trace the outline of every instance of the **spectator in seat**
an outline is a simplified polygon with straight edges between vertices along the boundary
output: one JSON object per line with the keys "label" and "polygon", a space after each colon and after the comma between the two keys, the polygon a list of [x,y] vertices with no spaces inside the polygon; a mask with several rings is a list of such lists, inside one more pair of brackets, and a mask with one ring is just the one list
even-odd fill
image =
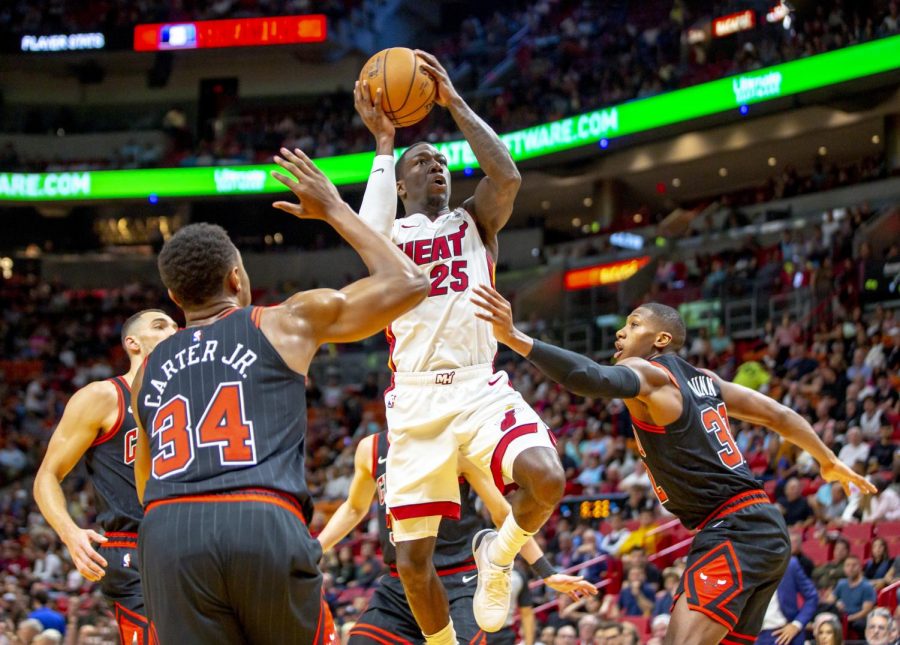
{"label": "spectator in seat", "polygon": [[[594,645],[621,645],[621,640],[622,630],[621,625],[613,622],[606,622],[600,624],[594,634]],[[568,645],[566,644],[558,644],[561,645]]]}
{"label": "spectator in seat", "polygon": [[657,591],[652,614],[655,618],[662,615],[669,615],[674,605],[674,596],[677,589],[680,578],[680,574],[678,570],[672,567],[667,567],[662,573],[663,585],[663,589]]}
{"label": "spectator in seat", "polygon": [[609,533],[601,538],[599,546],[600,550],[608,554],[614,555],[618,553],[622,545],[628,538],[631,532],[625,527],[622,512],[617,510],[610,513],[609,520],[611,528]]}
{"label": "spectator in seat", "polygon": [[621,624],[622,633],[621,634],[619,645],[641,645],[641,638],[637,630],[636,625],[630,622],[625,622]]}
{"label": "spectator in seat", "polygon": [[43,625],[38,619],[29,618],[19,622],[16,632],[16,640],[11,641],[15,644],[19,642],[25,644],[31,643],[36,636],[43,630]]}
{"label": "spectator in seat", "polygon": [[626,554],[635,548],[641,548],[648,555],[655,553],[659,533],[654,531],[658,527],[656,509],[656,504],[649,500],[641,509],[639,513],[639,525],[620,546],[619,553]]}
{"label": "spectator in seat", "polygon": [[840,451],[838,456],[839,460],[851,468],[858,462],[866,463],[869,455],[869,445],[863,442],[862,432],[859,426],[854,426],[849,428],[846,435],[847,443]]}
{"label": "spectator in seat", "polygon": [[848,505],[848,500],[841,486],[836,486],[832,483],[824,483],[819,489],[816,494],[812,499],[817,520],[825,524],[829,524],[844,525],[842,517]]}
{"label": "spectator in seat", "polygon": [[648,559],[647,554],[642,548],[635,548],[628,554],[622,557],[623,570],[635,566],[641,568],[644,572],[647,583],[653,588],[654,592],[660,588],[661,580],[661,571]]}
{"label": "spectator in seat", "polygon": [[879,436],[879,429],[882,423],[883,415],[883,411],[877,407],[875,397],[871,395],[866,397],[863,403],[863,412],[860,417],[859,423],[862,433],[864,441],[875,441]]}
{"label": "spectator in seat", "polygon": [[655,593],[653,587],[646,583],[646,576],[642,568],[633,565],[627,572],[626,581],[619,594],[619,606],[625,616],[650,616],[654,607]]}
{"label": "spectator in seat", "polygon": [[844,572],[846,577],[840,580],[835,587],[833,594],[834,601],[838,609],[845,614],[850,628],[860,635],[865,629],[866,617],[875,605],[876,595],[874,588],[862,575],[862,568],[859,558],[853,555],[848,555],[844,562]]}
{"label": "spectator in seat", "polygon": [[[762,629],[755,645],[803,645],[805,637],[805,627],[814,616],[818,605],[818,595],[815,585],[805,573],[797,559],[792,557],[789,562],[787,570],[767,608]],[[798,595],[803,597],[802,605],[798,604]]]}
{"label": "spectator in seat", "polygon": [[802,532],[795,531],[790,533],[791,549],[791,553],[792,557],[796,558],[807,577],[812,578],[813,571],[815,567],[811,559],[802,552]]}
{"label": "spectator in seat", "polygon": [[581,617],[578,622],[578,638],[580,644],[592,643],[594,634],[600,622],[598,618],[594,615],[589,614]]}
{"label": "spectator in seat", "polygon": [[866,620],[865,636],[867,645],[890,645],[894,642],[891,636],[891,632],[893,628],[893,621],[889,610],[882,607],[878,607],[869,613]]}
{"label": "spectator in seat", "polygon": [[792,477],[785,484],[783,495],[778,501],[778,505],[785,518],[786,524],[790,527],[798,526],[803,527],[809,526],[815,519],[813,511],[809,504],[802,494],[801,484],[798,478]]}
{"label": "spectator in seat", "polygon": [[879,430],[879,438],[877,442],[871,446],[869,453],[869,463],[870,467],[874,466],[877,470],[884,470],[891,469],[894,463],[895,457],[898,451],[898,446],[893,440],[893,428],[890,421],[883,417]]}
{"label": "spectator in seat", "polygon": [[871,557],[867,560],[863,569],[863,574],[866,579],[870,581],[874,588],[878,591],[893,580],[887,576],[893,566],[893,560],[889,557],[887,541],[881,537],[877,537],[872,541],[871,548]]}
{"label": "spectator in seat", "polygon": [[844,563],[850,552],[850,546],[848,541],[843,538],[839,538],[835,541],[832,553],[832,559],[828,562],[816,568],[813,572],[813,580],[819,585],[821,580],[824,584],[824,578],[829,578],[833,581],[842,578],[844,574]]}
{"label": "spectator in seat", "polygon": [[863,521],[867,522],[890,521],[900,520],[900,496],[885,477],[876,477],[873,482],[878,490],[875,495],[865,496],[860,505],[863,511]]}
{"label": "spectator in seat", "polygon": [[61,634],[65,634],[66,628],[66,620],[63,614],[49,607],[49,597],[47,592],[43,589],[38,589],[32,593],[33,610],[28,617],[39,621],[45,630],[50,629],[58,630]]}
{"label": "spectator in seat", "polygon": [[[832,614],[825,614],[821,614],[817,617],[814,630],[814,641],[815,645],[844,645],[842,628],[837,617]],[[820,617],[825,617],[823,620],[819,620]]]}
{"label": "spectator in seat", "polygon": [[554,645],[575,645],[577,642],[577,633],[575,627],[567,624],[560,627],[557,631],[554,641]]}

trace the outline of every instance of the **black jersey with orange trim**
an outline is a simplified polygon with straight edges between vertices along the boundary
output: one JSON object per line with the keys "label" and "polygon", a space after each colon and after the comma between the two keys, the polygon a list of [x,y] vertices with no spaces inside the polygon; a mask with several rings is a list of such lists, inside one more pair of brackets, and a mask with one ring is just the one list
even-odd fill
{"label": "black jersey with orange trim", "polygon": [[731,434],[727,411],[717,381],[675,355],[665,354],[650,359],[651,363],[663,369],[682,393],[683,409],[679,419],[666,426],[656,426],[631,417],[639,450],[648,468],[656,494],[667,510],[679,518],[686,527],[692,529],[698,526],[720,506],[743,492],[760,489],[760,484],[753,476]]}
{"label": "black jersey with orange trim", "polygon": [[290,369],[259,328],[262,311],[259,307],[234,308],[208,325],[189,327],[162,341],[147,359],[138,400],[140,420],[150,439],[151,471],[145,494],[145,503],[179,497],[249,488],[278,490],[299,500],[308,521],[312,507],[305,481],[305,450],[306,428],[305,377]]}
{"label": "black jersey with orange trim", "polygon": [[106,432],[98,436],[85,453],[85,464],[95,492],[98,524],[107,532],[136,532],[144,513],[137,496],[134,477],[134,462],[138,428],[132,413],[130,401],[130,386],[121,375],[108,380],[116,387],[118,406],[117,420]]}
{"label": "black jersey with orange trim", "polygon": [[[466,480],[460,476],[460,520],[442,517],[434,550],[433,561],[439,576],[476,569],[471,547],[471,543],[473,535],[486,526],[475,504],[477,498]],[[390,482],[385,470],[389,445],[387,432],[376,434],[373,443],[372,472],[376,482],[378,505],[379,539],[385,564],[390,567],[392,574],[396,575],[396,553],[392,538],[389,516],[386,512],[385,499],[385,488]]]}

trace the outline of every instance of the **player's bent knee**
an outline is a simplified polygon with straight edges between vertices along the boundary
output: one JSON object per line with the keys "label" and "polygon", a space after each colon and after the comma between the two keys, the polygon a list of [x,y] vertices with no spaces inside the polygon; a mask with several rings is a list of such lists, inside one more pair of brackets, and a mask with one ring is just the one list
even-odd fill
{"label": "player's bent knee", "polygon": [[517,457],[513,467],[513,472],[516,483],[544,507],[555,507],[564,494],[565,484],[565,474],[555,450],[543,447],[533,447],[524,451]]}

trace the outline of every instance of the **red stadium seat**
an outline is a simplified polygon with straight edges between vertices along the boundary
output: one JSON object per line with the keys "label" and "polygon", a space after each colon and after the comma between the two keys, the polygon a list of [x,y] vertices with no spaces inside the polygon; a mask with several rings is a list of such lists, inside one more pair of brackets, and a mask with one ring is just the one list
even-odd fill
{"label": "red stadium seat", "polygon": [[869,555],[869,547],[870,543],[865,541],[850,541],[850,553],[859,558],[863,562],[865,562]]}
{"label": "red stadium seat", "polygon": [[860,524],[848,524],[843,527],[841,531],[841,536],[850,541],[862,541],[869,542],[872,538],[874,526],[870,523],[862,523]]}
{"label": "red stadium seat", "polygon": [[803,542],[801,549],[804,554],[812,560],[815,565],[820,565],[829,561],[830,553],[830,547],[828,544],[824,544],[817,540],[808,540]]}
{"label": "red stadium seat", "polygon": [[877,605],[889,609],[893,615],[893,613],[898,605],[897,594],[900,589],[900,580],[886,587],[879,592],[877,598]]}
{"label": "red stadium seat", "polygon": [[889,541],[891,537],[900,536],[900,521],[881,521],[877,523],[877,535]]}
{"label": "red stadium seat", "polygon": [[620,616],[620,621],[627,622],[634,624],[637,629],[638,633],[641,637],[641,641],[645,639],[643,638],[650,633],[650,618],[643,616]]}

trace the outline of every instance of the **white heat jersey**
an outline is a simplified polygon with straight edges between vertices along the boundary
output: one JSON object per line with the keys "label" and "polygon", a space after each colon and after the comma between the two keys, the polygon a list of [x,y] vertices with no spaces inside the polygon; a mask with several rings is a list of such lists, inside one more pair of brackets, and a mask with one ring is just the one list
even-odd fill
{"label": "white heat jersey", "polygon": [[418,306],[395,320],[386,330],[391,349],[391,368],[397,372],[413,372],[434,371],[493,363],[497,345],[490,325],[474,316],[477,308],[471,301],[473,286],[494,284],[494,266],[471,215],[464,208],[458,208],[431,221],[426,215],[418,213],[394,220],[392,239],[429,277],[431,288],[428,297]]}

